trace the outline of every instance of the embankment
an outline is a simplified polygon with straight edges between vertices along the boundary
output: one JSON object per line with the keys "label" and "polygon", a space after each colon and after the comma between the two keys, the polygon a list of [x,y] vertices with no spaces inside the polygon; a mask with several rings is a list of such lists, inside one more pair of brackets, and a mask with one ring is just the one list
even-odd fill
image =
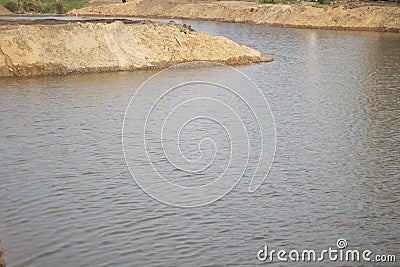
{"label": "embankment", "polygon": [[208,20],[262,24],[262,25],[304,28],[339,29],[377,31],[383,31],[400,32],[400,6],[379,5],[321,5],[313,3],[295,4],[288,5],[280,4],[261,4],[252,2],[236,1],[195,2],[191,1],[173,0],[168,1],[160,0],[131,0],[124,4],[123,3],[90,5],[78,10],[69,11],[69,15],[104,16],[158,17],[169,18],[178,18]]}
{"label": "embankment", "polygon": [[67,23],[63,21],[34,21],[0,22],[0,77],[11,76],[33,76],[38,75],[127,70],[155,68],[162,68],[183,62],[198,61],[211,61],[234,65],[271,61],[271,59],[252,49],[238,44],[224,37],[213,37],[206,33],[194,31],[189,27],[173,23],[157,23],[146,21],[108,20],[92,20]]}
{"label": "embankment", "polygon": [[2,259],[3,253],[2,249],[0,247],[0,267],[6,267],[6,262]]}
{"label": "embankment", "polygon": [[0,16],[3,16],[12,15],[14,14],[7,9],[0,5]]}

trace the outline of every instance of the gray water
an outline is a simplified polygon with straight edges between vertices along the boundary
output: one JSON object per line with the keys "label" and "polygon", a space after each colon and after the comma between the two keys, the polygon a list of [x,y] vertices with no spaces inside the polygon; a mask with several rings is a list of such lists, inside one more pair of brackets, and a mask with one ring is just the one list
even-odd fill
{"label": "gray water", "polygon": [[[336,246],[336,239],[345,238],[352,249],[370,249],[375,254],[396,254],[399,262],[400,232],[400,198],[400,38],[399,34],[288,29],[248,25],[184,21],[197,30],[225,36],[273,57],[276,61],[237,68],[258,85],[268,100],[275,119],[277,132],[276,155],[269,175],[259,190],[251,194],[247,192],[245,182],[240,184],[230,193],[218,201],[203,207],[187,209],[164,205],[146,195],[134,182],[125,164],[121,142],[121,129],[125,110],[134,91],[156,71],[125,72],[32,78],[10,78],[0,80],[1,157],[0,178],[0,240],[9,266],[252,266],[258,264],[256,254],[266,243],[270,249],[313,249],[317,251]],[[366,266],[366,262],[348,263],[326,261],[315,266]],[[301,262],[298,266],[310,266]]]}

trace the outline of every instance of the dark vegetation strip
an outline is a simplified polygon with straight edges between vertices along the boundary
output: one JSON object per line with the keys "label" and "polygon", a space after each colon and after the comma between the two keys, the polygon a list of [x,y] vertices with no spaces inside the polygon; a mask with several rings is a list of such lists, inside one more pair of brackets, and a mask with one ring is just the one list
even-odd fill
{"label": "dark vegetation strip", "polygon": [[17,13],[32,13],[55,14],[63,14],[73,9],[77,9],[81,8],[87,4],[89,0],[0,0],[0,4],[12,12]]}

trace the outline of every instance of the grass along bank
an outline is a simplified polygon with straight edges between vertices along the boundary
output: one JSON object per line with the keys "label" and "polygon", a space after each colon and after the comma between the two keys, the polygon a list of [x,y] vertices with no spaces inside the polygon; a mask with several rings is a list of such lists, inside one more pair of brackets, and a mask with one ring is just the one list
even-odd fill
{"label": "grass along bank", "polygon": [[54,14],[63,14],[73,9],[77,9],[81,8],[87,4],[89,0],[0,0],[0,5],[1,5],[9,10],[14,13],[33,13]]}

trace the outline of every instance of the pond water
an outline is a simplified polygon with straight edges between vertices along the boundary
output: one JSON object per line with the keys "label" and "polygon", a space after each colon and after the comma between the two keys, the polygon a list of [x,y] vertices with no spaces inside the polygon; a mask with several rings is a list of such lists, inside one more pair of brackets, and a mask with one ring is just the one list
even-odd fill
{"label": "pond water", "polygon": [[[372,250],[374,254],[399,254],[400,238],[400,182],[400,35],[391,33],[308,30],[210,22],[180,21],[192,26],[196,30],[224,36],[256,49],[274,58],[275,62],[250,65],[236,68],[251,78],[267,98],[274,116],[277,132],[275,157],[268,177],[257,191],[248,194],[244,181],[219,201],[199,208],[179,208],[162,204],[146,195],[133,180],[125,164],[121,141],[121,130],[126,107],[137,88],[156,71],[144,71],[27,78],[4,78],[0,80],[1,161],[0,174],[0,240],[9,266],[252,266],[258,264],[257,253],[266,243],[270,249],[313,249],[317,251],[336,246],[337,239],[346,238],[349,248]],[[365,266],[365,262],[358,262],[337,265]]]}

